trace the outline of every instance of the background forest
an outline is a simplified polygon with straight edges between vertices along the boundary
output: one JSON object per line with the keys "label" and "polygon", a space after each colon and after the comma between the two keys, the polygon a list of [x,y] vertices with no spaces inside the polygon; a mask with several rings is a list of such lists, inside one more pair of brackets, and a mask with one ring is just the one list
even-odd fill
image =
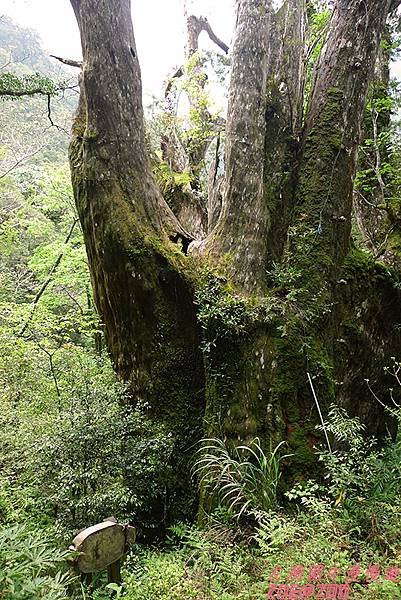
{"label": "background forest", "polygon": [[[69,132],[78,97],[77,73],[47,56],[34,32],[19,27],[6,17],[0,17],[0,581],[0,599],[11,600],[118,597],[133,600],[239,599],[246,600],[267,598],[272,584],[291,582],[313,585],[319,581],[318,569],[312,578],[310,568],[324,565],[323,583],[349,583],[350,598],[393,599],[401,597],[401,545],[399,531],[401,508],[401,439],[389,433],[380,447],[366,432],[363,423],[333,405],[316,433],[316,464],[303,476],[292,477],[289,467],[293,450],[286,444],[265,446],[257,437],[235,449],[219,438],[204,439],[198,447],[191,439],[194,489],[199,486],[209,508],[196,517],[196,498],[189,507],[175,490],[171,456],[177,457],[175,433],[150,417],[147,403],[131,405],[127,388],[114,374],[93,298],[85,248],[73,198],[67,154]],[[395,289],[401,289],[399,254],[400,176],[399,85],[379,73],[370,91],[355,194],[355,268],[375,269],[375,277],[389,277]],[[167,199],[206,189],[216,150],[215,141],[192,172],[178,172],[159,147],[172,129],[190,154],[207,144],[216,127],[224,145],[224,132],[219,128],[225,115],[211,99],[224,97],[229,61],[223,52],[196,53],[177,91],[195,102],[197,110],[172,113],[169,103],[157,99],[148,110],[147,139],[156,178]],[[81,584],[66,567],[67,547],[77,531],[111,515],[138,528],[138,539],[124,562],[122,585],[108,586],[103,573],[90,586]],[[319,2],[310,13],[311,54],[308,68],[311,72],[318,57],[330,12]],[[278,296],[294,301],[302,273],[273,264],[270,275]],[[397,398],[401,387],[399,355],[386,367],[394,405],[384,409],[399,424],[401,411]],[[235,330],[243,307],[234,297],[219,306],[218,318]],[[398,58],[398,23],[395,18],[381,47],[383,54]],[[213,318],[210,298],[218,293],[212,282],[199,300],[201,324]],[[366,394],[379,404],[382,400],[365,372]],[[199,65],[209,74],[209,85],[193,75]],[[361,213],[370,212],[361,228]],[[322,597],[333,597],[328,587]],[[209,121],[200,117],[207,110]],[[174,458],[177,471],[183,468]]]}

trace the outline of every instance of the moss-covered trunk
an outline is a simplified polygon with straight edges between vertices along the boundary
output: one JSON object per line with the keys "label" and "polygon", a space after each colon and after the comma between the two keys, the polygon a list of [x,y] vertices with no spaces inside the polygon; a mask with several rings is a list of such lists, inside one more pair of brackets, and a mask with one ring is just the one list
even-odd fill
{"label": "moss-covered trunk", "polygon": [[[129,0],[101,1],[82,0],[74,5],[81,33],[84,64],[81,79],[81,93],[79,110],[75,121],[70,149],[70,158],[75,199],[84,235],[92,280],[95,301],[103,322],[108,348],[118,374],[129,383],[132,401],[148,406],[153,417],[163,422],[176,438],[176,451],[173,458],[176,462],[175,479],[172,483],[172,508],[179,514],[181,509],[190,511],[188,469],[182,457],[200,434],[204,399],[204,377],[199,333],[193,301],[194,277],[180,248],[188,245],[190,239],[166,204],[154,182],[145,146],[140,73],[130,17]],[[153,509],[162,513],[164,508],[161,504]]]}
{"label": "moss-covered trunk", "polygon": [[85,237],[96,303],[104,323],[107,343],[117,371],[130,385],[133,401],[148,403],[153,415],[167,425],[177,439],[175,499],[189,492],[187,462],[180,460],[204,431],[217,433],[231,440],[262,436],[265,441],[287,439],[294,454],[292,467],[304,471],[313,461],[317,416],[309,376],[325,415],[329,402],[339,402],[365,420],[371,432],[381,435],[386,431],[386,416],[364,386],[364,378],[374,378],[376,390],[386,402],[387,382],[382,369],[399,348],[397,294],[391,274],[353,246],[351,232],[353,184],[367,92],[391,0],[338,0],[316,73],[306,118],[303,124],[305,61],[304,49],[306,14],[304,1],[284,2],[278,11],[268,0],[239,0],[227,123],[224,191],[221,214],[214,229],[202,243],[192,241],[168,206],[154,183],[145,146],[140,73],[130,16],[130,0],[72,0],[80,29],[84,58],[79,112],[75,122],[70,156],[75,197]]}
{"label": "moss-covered trunk", "polygon": [[[384,403],[390,403],[388,388],[392,385],[383,368],[399,347],[397,304],[400,298],[391,273],[378,266],[361,251],[354,249],[351,234],[353,187],[366,98],[388,12],[389,2],[337,2],[315,74],[304,124],[301,128],[303,83],[306,67],[303,61],[305,8],[304,2],[285,3],[275,14],[269,2],[241,1],[233,57],[226,162],[226,189],[220,221],[201,248],[227,279],[220,284],[225,291],[206,312],[205,332],[208,336],[207,415],[215,430],[232,438],[257,436],[287,439],[294,454],[293,463],[302,470],[313,458],[318,412],[309,380],[309,375],[324,416],[330,403],[340,403],[352,414],[360,415],[370,432],[381,437],[394,426],[369,391],[364,379],[371,378]],[[244,82],[257,78],[258,73],[264,73],[253,86],[250,93]],[[265,28],[269,28],[269,44],[264,44]],[[262,166],[257,161],[264,153],[265,160]],[[264,124],[259,120],[264,111]]]}

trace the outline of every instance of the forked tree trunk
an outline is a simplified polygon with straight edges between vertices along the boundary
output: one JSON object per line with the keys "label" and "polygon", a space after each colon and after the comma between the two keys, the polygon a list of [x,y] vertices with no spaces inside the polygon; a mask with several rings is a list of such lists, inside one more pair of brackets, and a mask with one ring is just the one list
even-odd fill
{"label": "forked tree trunk", "polygon": [[[206,414],[206,430],[233,440],[260,435],[265,439],[287,439],[295,455],[291,467],[304,471],[313,461],[317,414],[307,375],[311,375],[324,412],[332,400],[364,418],[371,432],[384,434],[386,417],[364,388],[364,377],[372,378],[385,402],[387,385],[382,368],[399,346],[399,333],[392,327],[397,318],[398,297],[389,275],[360,250],[353,250],[350,233],[353,184],[366,96],[391,0],[338,0],[316,74],[303,129],[305,0],[285,1],[277,11],[268,0],[240,0],[233,53],[226,138],[225,178],[222,210],[215,228],[203,242],[190,244],[191,238],[170,210],[155,185],[145,147],[139,64],[131,25],[129,0],[72,0],[81,34],[84,60],[80,109],[75,122],[70,154],[74,191],[87,249],[96,303],[103,320],[108,346],[118,374],[130,383],[133,400],[149,403],[154,417],[163,421],[177,436],[177,456],[190,448],[202,432],[202,417]],[[177,492],[188,485],[184,460],[171,487]]]}

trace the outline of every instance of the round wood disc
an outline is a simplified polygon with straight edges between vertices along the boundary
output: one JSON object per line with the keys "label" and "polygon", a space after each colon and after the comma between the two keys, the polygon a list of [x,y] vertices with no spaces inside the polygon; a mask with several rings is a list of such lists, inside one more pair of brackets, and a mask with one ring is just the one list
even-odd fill
{"label": "round wood disc", "polygon": [[120,559],[125,552],[126,534],[124,525],[107,521],[88,528],[80,532],[73,540],[73,545],[77,551],[82,553],[77,560],[77,565],[80,571],[84,573],[92,573],[103,569]]}

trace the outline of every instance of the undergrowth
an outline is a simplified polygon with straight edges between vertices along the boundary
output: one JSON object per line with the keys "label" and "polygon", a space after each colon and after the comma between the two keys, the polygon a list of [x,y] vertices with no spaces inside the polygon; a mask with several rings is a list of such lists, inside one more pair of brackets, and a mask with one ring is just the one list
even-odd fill
{"label": "undergrowth", "polygon": [[[399,540],[399,515],[401,510],[400,461],[400,440],[388,440],[384,447],[379,448],[375,440],[366,438],[363,425],[356,418],[349,418],[343,410],[333,406],[324,425],[335,450],[315,449],[326,473],[323,479],[302,479],[284,494],[277,494],[282,447],[263,449],[259,440],[230,449],[219,439],[202,440],[194,469],[203,493],[212,496],[214,506],[202,528],[180,522],[171,527],[163,546],[144,549],[139,546],[133,548],[124,565],[124,584],[113,587],[118,597],[130,600],[176,600],[187,599],[212,600],[258,600],[263,598],[334,597],[374,600],[394,600],[401,595],[400,577],[401,547]],[[395,408],[392,413],[400,417],[399,411]]]}

